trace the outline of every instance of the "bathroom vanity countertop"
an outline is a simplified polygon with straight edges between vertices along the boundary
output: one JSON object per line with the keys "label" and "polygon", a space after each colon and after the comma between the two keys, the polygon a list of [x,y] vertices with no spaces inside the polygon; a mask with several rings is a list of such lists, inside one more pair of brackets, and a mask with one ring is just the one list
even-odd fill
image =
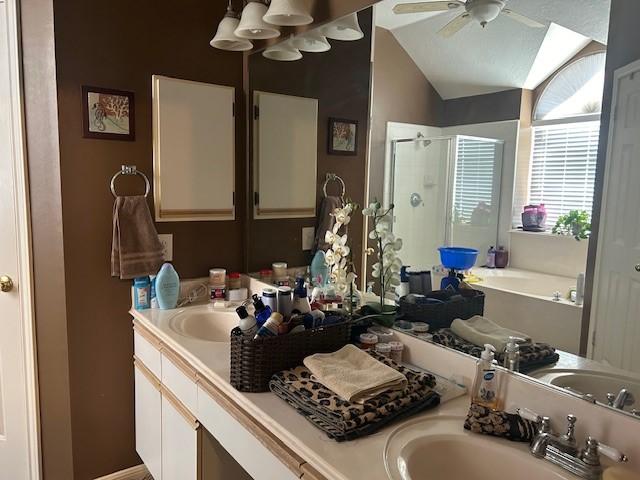
{"label": "bathroom vanity countertop", "polygon": [[[397,422],[373,435],[352,441],[339,443],[330,439],[278,397],[271,393],[241,393],[229,384],[229,344],[205,341],[181,335],[170,328],[170,319],[184,309],[168,310],[147,310],[139,311],[132,309],[129,313],[159,339],[178,354],[205,378],[236,403],[242,409],[281,440],[284,444],[307,462],[319,473],[328,479],[352,480],[357,479],[388,480],[383,455],[387,436],[404,422]],[[411,418],[450,415],[465,417],[470,402],[466,395],[441,405],[434,409]],[[215,309],[222,314],[236,315],[233,310]]]}

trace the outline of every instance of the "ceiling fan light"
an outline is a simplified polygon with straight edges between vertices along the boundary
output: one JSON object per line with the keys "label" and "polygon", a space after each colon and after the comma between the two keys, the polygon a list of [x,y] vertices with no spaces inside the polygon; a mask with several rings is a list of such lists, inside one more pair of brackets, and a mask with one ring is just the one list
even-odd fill
{"label": "ceiling fan light", "polygon": [[503,0],[487,0],[472,4],[468,10],[472,17],[483,26],[492,21],[498,16],[504,7],[505,4]]}
{"label": "ceiling fan light", "polygon": [[291,41],[291,45],[295,48],[303,52],[316,53],[322,53],[330,50],[331,46],[326,37],[316,30],[311,31],[295,37]]}
{"label": "ceiling fan light", "polygon": [[235,35],[241,38],[250,39],[268,39],[280,36],[280,32],[278,28],[265,22],[263,18],[267,11],[267,7],[261,0],[250,0],[243,10],[239,24],[235,31]]}
{"label": "ceiling fan light", "polygon": [[357,13],[353,13],[332,22],[321,28],[321,32],[324,36],[330,39],[346,41],[355,41],[363,38],[364,34],[359,25]]}
{"label": "ceiling fan light", "polygon": [[309,0],[272,0],[267,12],[262,19],[269,24],[283,26],[296,26],[307,25],[313,22],[313,18],[310,14],[310,5]]}
{"label": "ceiling fan light", "polygon": [[285,61],[289,62],[299,60],[303,57],[302,53],[292,45],[291,39],[288,40],[267,48],[263,52],[263,56],[268,59],[278,61]]}
{"label": "ceiling fan light", "polygon": [[218,49],[230,51],[247,51],[253,49],[253,44],[248,40],[237,37],[234,33],[239,23],[239,20],[232,11],[228,11],[219,24],[215,35],[210,42],[211,46]]}

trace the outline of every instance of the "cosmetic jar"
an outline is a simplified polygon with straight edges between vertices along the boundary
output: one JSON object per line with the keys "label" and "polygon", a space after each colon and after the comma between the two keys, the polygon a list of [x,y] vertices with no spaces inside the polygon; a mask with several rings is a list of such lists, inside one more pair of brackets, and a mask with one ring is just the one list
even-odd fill
{"label": "cosmetic jar", "polygon": [[209,284],[217,286],[226,284],[226,270],[221,268],[214,268],[209,270]]}

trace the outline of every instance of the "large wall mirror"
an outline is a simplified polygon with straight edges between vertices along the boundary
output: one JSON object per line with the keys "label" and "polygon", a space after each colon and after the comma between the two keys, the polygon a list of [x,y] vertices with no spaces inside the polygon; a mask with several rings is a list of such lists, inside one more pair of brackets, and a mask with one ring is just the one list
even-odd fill
{"label": "large wall mirror", "polygon": [[[632,182],[640,181],[638,167],[624,162],[626,149],[610,144],[603,192],[596,187],[596,171],[606,152],[597,153],[603,141],[600,122],[610,109],[603,104],[610,6],[608,1],[509,0],[507,7],[488,18],[473,10],[473,2],[426,2],[405,6],[401,0],[383,0],[356,15],[362,35],[337,41],[323,25],[303,38],[291,37],[273,47],[282,49],[276,56],[261,51],[248,56],[250,98],[257,91],[317,100],[317,166],[309,175],[315,182],[315,215],[305,218],[249,219],[249,269],[254,272],[283,260],[292,268],[310,265],[317,250],[331,246],[305,242],[303,228],[315,228],[323,238],[327,215],[323,186],[329,190],[327,197],[342,197],[342,188],[335,175],[344,183],[344,198],[357,203],[348,231],[358,288],[380,293],[379,268],[364,249],[376,247],[371,239],[372,217],[362,217],[361,209],[377,201],[382,212],[391,208],[386,226],[400,247],[397,251],[410,285],[387,289],[386,299],[401,304],[400,295],[413,294],[407,320],[420,321],[420,307],[443,299],[430,291],[451,284],[451,264],[444,265],[438,247],[464,247],[478,252],[458,275],[483,298],[481,310],[468,310],[519,336],[520,372],[566,392],[631,414],[640,409],[640,356],[634,347],[640,343],[640,259],[637,209],[640,197]],[[433,325],[425,339],[477,358],[488,336],[478,335],[466,318],[462,324]],[[328,147],[333,135],[344,130],[358,145],[353,155],[337,155]],[[600,220],[599,249],[589,249],[591,223]],[[595,293],[584,299],[587,263],[596,267],[587,280]],[[278,170],[259,174],[284,189]],[[330,118],[353,120],[353,130],[348,122],[334,131]],[[502,362],[505,347],[501,332],[494,340]],[[604,213],[594,209],[594,198],[603,196]],[[415,275],[428,276],[429,282],[410,282]],[[629,102],[627,119],[636,117]],[[618,138],[612,121],[612,142]]]}

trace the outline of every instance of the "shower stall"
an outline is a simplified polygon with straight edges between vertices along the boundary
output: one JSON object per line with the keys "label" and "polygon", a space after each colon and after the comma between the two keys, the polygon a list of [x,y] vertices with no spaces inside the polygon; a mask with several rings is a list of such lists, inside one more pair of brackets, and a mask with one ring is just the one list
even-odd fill
{"label": "shower stall", "polygon": [[495,246],[497,241],[504,142],[496,139],[456,135],[451,136],[396,139],[391,141],[390,163],[385,172],[384,205],[394,204],[393,230],[395,235],[403,239],[401,257],[405,265],[428,269],[441,263],[437,249],[441,246],[464,246],[478,249],[481,253],[478,259],[480,265],[484,264],[484,254],[490,246]]}

